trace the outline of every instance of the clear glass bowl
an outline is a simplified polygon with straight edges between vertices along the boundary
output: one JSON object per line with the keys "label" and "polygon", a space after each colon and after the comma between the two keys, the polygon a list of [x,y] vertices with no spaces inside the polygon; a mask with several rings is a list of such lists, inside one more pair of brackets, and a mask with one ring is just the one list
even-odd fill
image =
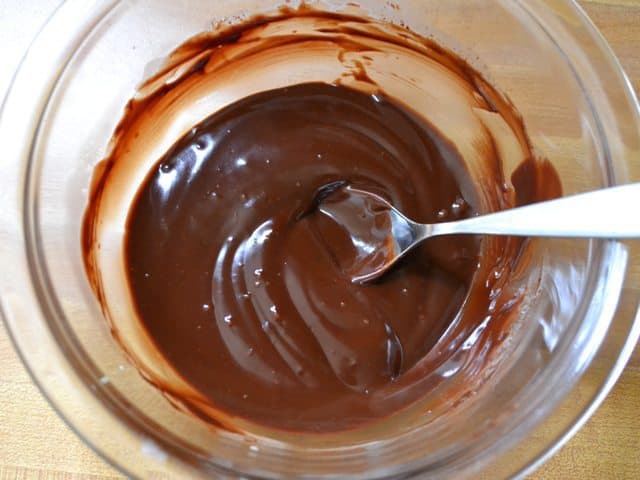
{"label": "clear glass bowl", "polygon": [[[7,222],[1,226],[0,248],[2,316],[26,366],[55,409],[86,442],[130,476],[190,478],[251,476],[272,478],[293,476],[374,478],[423,476],[462,478],[485,472],[493,479],[527,473],[560,447],[592,414],[619,376],[640,335],[637,293],[629,289],[640,258],[640,246],[634,242],[548,240],[535,242],[535,252],[542,265],[539,287],[518,320],[507,358],[494,373],[493,389],[479,393],[465,413],[434,430],[418,415],[408,431],[369,431],[369,441],[306,444],[293,440],[276,443],[258,437],[216,431],[175,409],[133,369],[113,339],[85,278],[80,249],[80,227],[93,165],[103,157],[114,127],[134,89],[175,46],[219,20],[234,19],[274,8],[274,2],[257,0],[215,1],[140,0],[133,2],[71,0],[59,8],[35,40],[22,63],[3,106],[0,128],[0,143],[4,149],[0,195]],[[640,180],[640,166],[631,159],[640,153],[640,121],[637,102],[621,68],[596,30],[574,2],[545,0],[422,0],[385,3],[369,0],[359,4],[374,16],[399,22],[446,45],[478,67],[520,109],[535,148],[557,167],[566,194]],[[341,10],[347,3],[333,0],[323,7]]]}

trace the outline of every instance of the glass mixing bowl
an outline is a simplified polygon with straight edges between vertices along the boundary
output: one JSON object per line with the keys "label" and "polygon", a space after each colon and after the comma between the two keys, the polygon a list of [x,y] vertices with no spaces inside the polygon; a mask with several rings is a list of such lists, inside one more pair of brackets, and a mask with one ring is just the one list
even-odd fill
{"label": "glass mixing bowl", "polygon": [[[406,478],[427,475],[431,478],[477,476],[483,471],[490,479],[528,473],[561,446],[592,414],[619,376],[640,334],[637,291],[630,290],[640,257],[640,245],[630,242],[574,240],[535,240],[539,282],[511,335],[508,354],[493,374],[492,388],[479,392],[463,413],[432,429],[426,414],[414,417],[412,427],[398,432],[393,427],[369,432],[368,442],[329,439],[323,444],[306,445],[293,438],[278,443],[253,435],[217,431],[177,410],[133,368],[114,340],[86,279],[80,249],[80,228],[93,166],[104,156],[113,129],[135,88],[175,46],[218,21],[231,21],[274,8],[275,2],[256,0],[213,1],[201,0],[69,1],[63,4],[44,27],[25,56],[3,106],[0,128],[1,161],[0,198],[6,221],[0,229],[0,293],[3,318],[26,366],[55,409],[86,442],[130,476],[155,478],[262,477]],[[640,124],[638,105],[621,68],[593,26],[574,2],[557,0],[425,0],[390,2],[363,0],[358,4],[373,16],[400,23],[447,46],[479,68],[520,109],[535,149],[556,166],[566,194],[640,180],[640,167],[631,160],[640,156]],[[343,1],[322,3],[323,8],[355,8]]]}

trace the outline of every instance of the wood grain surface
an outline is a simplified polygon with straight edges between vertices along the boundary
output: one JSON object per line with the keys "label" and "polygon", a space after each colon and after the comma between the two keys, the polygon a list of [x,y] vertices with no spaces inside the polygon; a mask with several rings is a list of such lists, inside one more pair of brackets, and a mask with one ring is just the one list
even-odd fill
{"label": "wood grain surface", "polygon": [[[2,324],[0,324],[0,480],[27,479],[58,480],[121,479],[120,475],[80,441],[54,412],[41,395],[28,376],[13,349]],[[577,435],[554,457],[529,478],[537,480],[558,479],[640,479],[640,348],[636,348],[634,355],[618,383],[607,399],[594,416]],[[619,58],[636,90],[640,94],[640,0],[599,0],[579,2],[602,32]],[[0,15],[4,14],[1,0]],[[634,277],[640,279],[640,270]],[[634,288],[640,290],[640,281]]]}

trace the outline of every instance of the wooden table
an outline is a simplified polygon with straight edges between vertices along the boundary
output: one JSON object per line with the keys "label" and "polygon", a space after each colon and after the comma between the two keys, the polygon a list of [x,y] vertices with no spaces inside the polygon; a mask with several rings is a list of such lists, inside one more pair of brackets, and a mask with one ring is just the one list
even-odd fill
{"label": "wooden table", "polygon": [[[56,415],[34,386],[15,353],[2,324],[0,324],[0,480],[27,479],[67,480],[76,479],[113,479],[122,477],[79,440]],[[640,479],[640,348],[636,348],[635,353],[620,380],[608,398],[589,422],[560,452],[529,478],[536,479]],[[580,2],[607,39],[621,61],[637,92],[640,93],[640,0],[598,0]]]}

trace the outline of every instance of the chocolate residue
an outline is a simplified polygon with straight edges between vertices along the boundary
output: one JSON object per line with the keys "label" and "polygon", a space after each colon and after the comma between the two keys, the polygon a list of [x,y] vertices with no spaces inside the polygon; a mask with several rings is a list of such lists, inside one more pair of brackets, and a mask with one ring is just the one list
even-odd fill
{"label": "chocolate residue", "polygon": [[[261,17],[222,33],[200,36],[174,51],[166,68],[143,85],[137,98],[131,101],[113,139],[112,152],[98,170],[84,224],[83,244],[89,276],[120,343],[143,373],[178,404],[213,423],[236,429],[236,419],[281,430],[325,432],[355,428],[390,416],[428,397],[435,388],[452,383],[447,395],[432,402],[452,405],[483,380],[527,291],[509,286],[514,272],[525,267],[527,243],[513,238],[448,237],[429,240],[374,285],[355,285],[332,258],[323,240],[344,234],[330,221],[310,208],[319,188],[344,182],[377,193],[417,221],[432,222],[457,219],[560,195],[560,184],[550,164],[536,159],[516,109],[463,60],[430,42],[400,28],[364,19],[306,10],[277,17]],[[518,166],[511,186],[506,181],[506,164]]]}

